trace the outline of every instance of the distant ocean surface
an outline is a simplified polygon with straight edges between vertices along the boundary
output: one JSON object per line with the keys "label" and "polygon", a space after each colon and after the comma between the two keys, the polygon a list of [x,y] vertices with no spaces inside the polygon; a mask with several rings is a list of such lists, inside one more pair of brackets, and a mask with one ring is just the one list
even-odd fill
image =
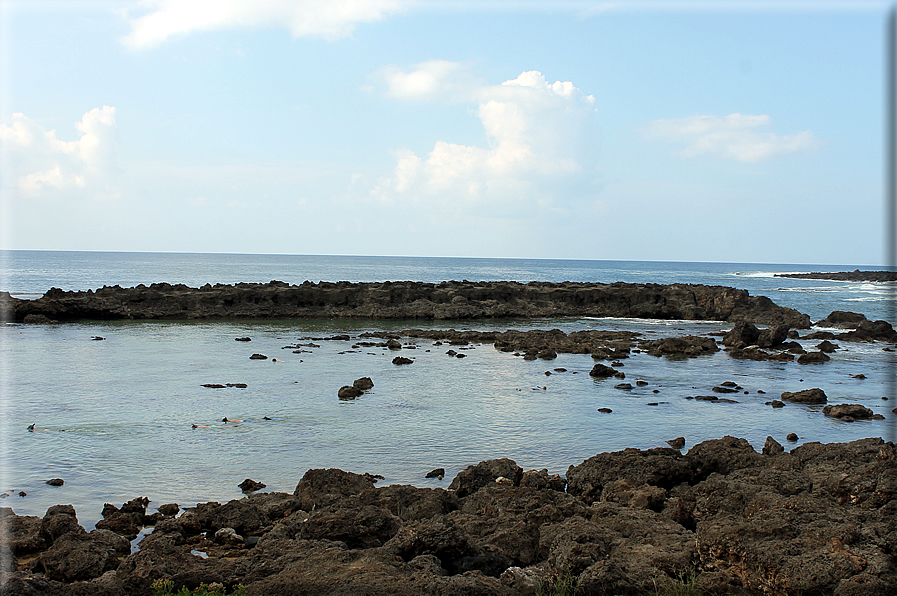
{"label": "distant ocean surface", "polygon": [[[485,459],[509,456],[525,468],[547,468],[557,474],[600,451],[665,446],[665,440],[685,435],[687,446],[727,434],[746,438],[759,450],[769,435],[790,449],[784,435],[795,431],[805,441],[834,442],[879,435],[893,441],[896,414],[894,353],[883,344],[842,344],[830,363],[810,365],[732,360],[725,352],[677,362],[636,353],[623,362],[627,381],[646,380],[649,385],[626,392],[587,376],[594,362],[589,355],[562,354],[554,361],[525,361],[486,345],[470,347],[464,360],[447,357],[443,348],[423,339],[401,354],[414,358],[413,366],[395,367],[388,349],[351,349],[354,341],[323,341],[326,336],[421,327],[444,329],[628,329],[650,338],[727,331],[727,323],[617,319],[568,318],[508,321],[374,321],[336,320],[153,322],[122,321],[55,325],[5,325],[0,328],[0,458],[0,503],[21,514],[42,515],[51,504],[73,503],[85,525],[97,522],[104,502],[119,504],[137,496],[148,496],[154,505],[240,498],[238,484],[247,477],[268,484],[267,490],[292,491],[307,468],[328,467],[385,475],[382,482],[446,487],[457,471]],[[821,319],[834,310],[847,310],[895,323],[894,285],[776,278],[774,273],[876,269],[880,266],[387,257],[8,251],[0,253],[0,289],[20,298],[36,299],[52,287],[73,290],[167,282],[199,287],[207,283],[337,281],[561,281],[707,284],[737,287]],[[820,386],[834,403],[861,403],[886,416],[886,421],[845,423],[823,417],[819,408],[796,405],[774,410],[764,403],[782,392]],[[729,379],[749,393],[734,395],[739,403],[723,405],[687,399]],[[363,375],[373,378],[374,390],[354,401],[338,401],[335,391]],[[247,383],[247,388],[207,389],[205,383]],[[447,468],[445,481],[423,479],[435,467]],[[283,362],[248,360],[256,351]],[[49,487],[44,481],[58,476],[66,481],[62,487]],[[223,416],[243,422],[221,424]],[[251,343],[233,341],[250,335]],[[809,350],[818,342],[803,340]]]}

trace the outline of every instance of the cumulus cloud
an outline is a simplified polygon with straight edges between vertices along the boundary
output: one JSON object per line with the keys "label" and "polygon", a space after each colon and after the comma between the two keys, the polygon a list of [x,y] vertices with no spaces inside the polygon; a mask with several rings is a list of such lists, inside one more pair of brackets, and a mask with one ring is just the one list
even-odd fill
{"label": "cumulus cloud", "polygon": [[21,113],[13,113],[11,125],[0,125],[0,140],[3,144],[8,170],[4,177],[20,190],[29,195],[38,195],[47,189],[61,189],[84,188],[106,177],[114,168],[115,122],[115,108],[108,106],[89,110],[75,126],[81,137],[73,141],[64,141],[57,138],[55,130],[47,130]]}
{"label": "cumulus cloud", "polygon": [[193,32],[230,28],[286,27],[294,37],[317,37],[332,40],[349,36],[357,24],[381,20],[389,13],[400,11],[410,4],[408,0],[156,0],[144,0],[142,4],[150,8],[150,13],[130,19],[131,31],[121,41],[131,49],[143,49],[157,46],[174,36],[182,36]]}
{"label": "cumulus cloud", "polygon": [[779,135],[772,131],[771,121],[769,115],[753,115],[734,113],[724,117],[704,115],[652,121],[646,129],[649,136],[666,138],[687,145],[680,153],[684,157],[692,157],[706,154],[744,162],[760,162],[782,154],[812,151],[821,145],[810,130],[788,135]]}
{"label": "cumulus cloud", "polygon": [[[519,199],[532,198],[534,188],[549,189],[558,179],[578,174],[584,169],[581,160],[587,121],[594,113],[594,97],[585,95],[570,82],[549,83],[539,71],[529,71],[499,85],[485,86],[470,90],[468,95],[477,105],[476,114],[483,126],[488,140],[488,146],[462,145],[439,140],[425,158],[406,150],[396,152],[397,163],[391,177],[383,180],[372,193],[383,198],[440,196],[472,200],[483,197],[504,198],[516,193]],[[431,86],[422,84],[415,89],[438,89],[438,84]],[[425,67],[411,72],[427,71]]]}

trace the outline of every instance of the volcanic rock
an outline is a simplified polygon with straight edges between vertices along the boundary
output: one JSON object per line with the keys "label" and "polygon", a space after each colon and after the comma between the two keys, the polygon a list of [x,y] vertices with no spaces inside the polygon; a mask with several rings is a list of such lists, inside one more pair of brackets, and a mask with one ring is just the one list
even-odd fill
{"label": "volcanic rock", "polygon": [[827,402],[827,397],[823,390],[815,388],[793,392],[784,392],[780,395],[782,400],[805,404],[822,404]]}

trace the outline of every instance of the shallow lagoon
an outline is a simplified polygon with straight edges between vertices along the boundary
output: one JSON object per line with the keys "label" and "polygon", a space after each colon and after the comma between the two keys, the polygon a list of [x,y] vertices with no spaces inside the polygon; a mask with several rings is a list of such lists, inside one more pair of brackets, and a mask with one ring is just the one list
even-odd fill
{"label": "shallow lagoon", "polygon": [[[445,355],[449,345],[435,346],[432,340],[403,340],[417,349],[351,348],[359,333],[421,327],[448,329],[447,323],[328,321],[168,323],[160,322],[3,326],[7,366],[6,388],[16,399],[5,415],[8,456],[2,490],[26,491],[27,497],[9,496],[2,501],[20,514],[41,515],[53,503],[73,503],[84,523],[95,523],[105,502],[119,504],[136,496],[149,496],[154,505],[240,498],[238,483],[248,477],[268,484],[265,490],[292,491],[306,469],[320,466],[384,475],[381,484],[412,483],[421,486],[445,486],[460,469],[485,459],[508,456],[525,468],[547,468],[557,474],[600,451],[664,446],[667,439],[686,436],[686,449],[700,441],[728,434],[746,438],[759,450],[768,435],[790,448],[784,436],[793,431],[804,441],[841,442],[869,436],[890,437],[894,427],[893,352],[881,351],[885,344],[842,344],[830,362],[819,365],[733,360],[724,352],[682,361],[634,353],[623,362],[626,381],[647,380],[647,386],[626,391],[613,388],[618,379],[595,380],[587,375],[594,362],[589,355],[560,354],[556,360],[525,361],[487,345],[470,345],[463,360]],[[455,329],[624,329],[642,332],[646,338],[717,332],[731,327],[726,323],[580,319],[451,324]],[[886,416],[886,420],[847,423],[823,417],[820,407],[790,405],[778,410],[764,404],[782,392],[820,386],[834,403],[861,403]],[[749,393],[727,395],[740,403],[713,403],[684,399],[688,396],[711,394],[711,388],[728,379],[739,384]],[[373,378],[375,388],[355,401],[337,400],[337,389],[364,375]],[[247,383],[247,388],[205,389],[207,383]],[[423,479],[435,467],[447,468],[445,481]],[[397,354],[415,359],[413,365],[392,365]],[[64,487],[50,487],[43,483],[54,476],[65,479]],[[317,340],[348,332],[354,341]],[[298,355],[285,346],[314,343]],[[252,353],[266,354],[269,360],[250,360]],[[26,432],[31,422],[47,431]],[[245,422],[222,424],[223,416]],[[819,341],[803,341],[807,349]],[[234,341],[247,335],[252,342]]]}

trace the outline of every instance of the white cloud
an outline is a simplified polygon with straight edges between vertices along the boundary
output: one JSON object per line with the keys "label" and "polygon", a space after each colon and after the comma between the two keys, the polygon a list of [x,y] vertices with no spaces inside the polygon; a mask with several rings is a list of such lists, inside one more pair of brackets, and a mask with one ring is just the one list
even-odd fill
{"label": "white cloud", "polygon": [[115,122],[115,108],[108,106],[89,110],[75,126],[81,137],[73,141],[64,141],[57,138],[55,129],[48,131],[21,113],[12,114],[12,125],[0,125],[0,137],[7,162],[7,170],[4,174],[4,184],[10,184],[9,180],[14,180],[14,186],[29,195],[39,195],[46,189],[83,189],[93,184],[103,184],[114,168]]}
{"label": "white cloud", "polygon": [[412,70],[406,72],[393,65],[383,67],[372,76],[386,84],[385,94],[391,97],[404,100],[430,100],[469,92],[474,88],[475,84],[462,63],[443,60],[432,60],[415,64]]}
{"label": "white cloud", "polygon": [[[397,152],[397,163],[391,177],[383,180],[372,194],[388,200],[404,196],[419,199],[426,196],[470,200],[482,198],[538,201],[547,198],[560,179],[566,184],[583,170],[582,155],[586,141],[586,124],[594,112],[594,97],[585,95],[570,82],[548,83],[539,71],[529,71],[499,85],[483,86],[469,91],[467,96],[478,104],[476,114],[481,121],[488,139],[488,147],[472,146],[436,141],[433,149],[424,159],[407,150]],[[425,83],[412,87],[417,91],[400,95],[390,88],[394,96],[430,95],[430,89],[440,88],[438,84]],[[419,65],[413,72],[434,71]]]}
{"label": "white cloud", "polygon": [[286,27],[295,37],[317,37],[332,40],[349,36],[357,24],[381,20],[389,13],[400,11],[410,4],[408,0],[161,0],[143,0],[142,5],[149,7],[152,12],[130,20],[131,30],[121,41],[131,49],[143,49],[157,46],[174,36],[186,35],[193,32],[230,28]]}
{"label": "white cloud", "polygon": [[788,135],[777,135],[772,129],[769,115],[751,115],[734,113],[724,117],[704,115],[653,121],[645,128],[649,136],[661,137],[684,143],[687,147],[680,152],[684,158],[707,154],[744,162],[758,162],[783,154],[812,151],[821,145],[810,130]]}

